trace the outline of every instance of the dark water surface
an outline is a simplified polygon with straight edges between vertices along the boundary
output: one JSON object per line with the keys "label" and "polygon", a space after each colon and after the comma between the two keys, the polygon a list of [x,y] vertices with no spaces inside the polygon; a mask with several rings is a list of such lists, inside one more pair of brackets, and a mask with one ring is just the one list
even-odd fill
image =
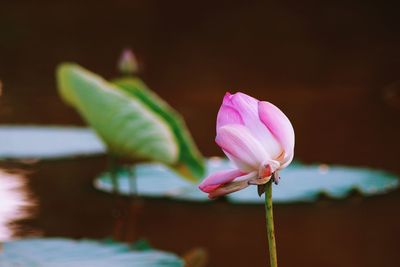
{"label": "dark water surface", "polygon": [[[135,218],[121,217],[129,221],[129,229],[122,241],[131,241],[141,238],[145,238],[158,248],[175,252],[181,255],[195,247],[205,248],[209,254],[209,266],[267,266],[267,248],[264,230],[264,213],[263,206],[255,205],[231,205],[222,200],[211,203],[194,203],[155,199],[142,199],[132,210],[127,199],[121,199],[116,202],[111,195],[96,191],[92,186],[92,178],[105,168],[105,159],[100,157],[77,160],[51,161],[43,162],[24,168],[32,171],[28,181],[32,196],[38,203],[35,217],[18,223],[20,228],[19,235],[66,236],[76,238],[104,238],[113,236],[118,214],[129,210],[135,212]],[[400,191],[383,196],[365,198],[355,195],[345,200],[338,201],[322,199],[316,203],[310,204],[275,205],[275,220],[277,236],[279,259],[282,266],[396,266],[400,264],[400,258],[398,254],[398,239],[400,235],[400,218],[397,211],[400,200]],[[23,166],[3,163],[1,167],[8,169]]]}

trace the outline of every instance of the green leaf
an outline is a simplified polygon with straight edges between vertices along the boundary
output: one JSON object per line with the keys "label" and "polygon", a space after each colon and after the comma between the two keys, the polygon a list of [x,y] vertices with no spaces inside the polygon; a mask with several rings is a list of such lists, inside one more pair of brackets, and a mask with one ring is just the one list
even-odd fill
{"label": "green leaf", "polygon": [[168,125],[163,118],[145,105],[141,101],[91,72],[75,64],[65,63],[59,66],[57,72],[58,87],[60,93],[64,100],[75,108],[85,120],[97,133],[106,144],[112,154],[129,159],[139,159],[159,161],[166,164],[175,164],[178,159],[178,145],[173,133]]}
{"label": "green leaf", "polygon": [[141,100],[145,105],[163,118],[169,126],[178,142],[179,150],[179,158],[178,163],[170,167],[185,177],[196,181],[200,178],[204,177],[205,170],[204,161],[193,140],[182,117],[162,99],[148,88],[139,78],[129,77],[111,81],[117,86],[129,94]]}

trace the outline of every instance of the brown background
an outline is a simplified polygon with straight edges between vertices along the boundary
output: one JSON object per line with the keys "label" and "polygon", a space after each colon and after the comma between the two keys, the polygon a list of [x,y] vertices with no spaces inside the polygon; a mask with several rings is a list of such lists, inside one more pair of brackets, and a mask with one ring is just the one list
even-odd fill
{"label": "brown background", "polygon": [[[183,114],[202,152],[208,156],[221,154],[214,142],[216,113],[225,91],[242,91],[274,103],[283,109],[292,121],[296,131],[296,158],[306,162],[322,162],[377,167],[400,173],[398,152],[400,148],[400,64],[399,5],[394,1],[275,1],[121,1],[0,1],[0,78],[3,83],[3,94],[0,100],[0,122],[6,123],[83,124],[78,115],[58,99],[54,79],[54,68],[62,61],[74,61],[108,78],[116,76],[116,60],[122,47],[133,47],[142,65],[142,77],[152,88]],[[357,197],[344,201],[322,201],[318,204],[277,206],[275,214],[278,234],[278,247],[282,266],[400,266],[400,258],[397,253],[400,219],[398,213],[400,193],[363,200]],[[232,207],[223,202],[203,206],[147,200],[137,231],[159,247],[181,253],[194,246],[206,246],[210,253],[210,266],[263,266],[265,262],[262,209],[251,206]],[[91,178],[106,167],[104,158],[83,161],[51,162],[32,166],[31,187],[40,204],[40,213],[30,224],[50,236],[101,237],[108,235],[110,230],[112,202],[109,197],[94,191],[90,185]]]}

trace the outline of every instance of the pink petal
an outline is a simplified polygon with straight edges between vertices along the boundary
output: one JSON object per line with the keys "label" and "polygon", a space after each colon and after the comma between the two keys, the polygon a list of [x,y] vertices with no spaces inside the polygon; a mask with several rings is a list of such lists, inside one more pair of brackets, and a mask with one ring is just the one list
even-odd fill
{"label": "pink petal", "polygon": [[240,182],[232,182],[224,185],[209,193],[208,197],[211,199],[212,199],[231,193],[238,191],[245,188],[249,186],[248,182],[246,181],[242,181]]}
{"label": "pink petal", "polygon": [[251,180],[259,178],[258,177],[258,173],[257,171],[254,171],[247,173],[234,179],[233,182],[238,182],[247,181],[247,182]]}
{"label": "pink petal", "polygon": [[230,124],[243,124],[243,121],[238,111],[231,106],[222,104],[222,105],[219,110],[217,117],[217,123],[216,125],[217,129],[225,125]]}
{"label": "pink petal", "polygon": [[258,102],[260,101],[250,96],[240,92],[239,92],[229,96],[229,101],[226,101],[227,105],[229,105],[233,107],[240,113],[242,117],[245,122],[248,120],[250,121],[254,120],[258,121]]}
{"label": "pink petal", "polygon": [[214,190],[224,184],[228,183],[232,181],[236,178],[242,176],[244,173],[239,170],[230,170],[226,171],[220,171],[212,174],[203,180],[201,184],[199,185],[199,189],[203,191],[204,192],[208,193]]}
{"label": "pink petal", "polygon": [[258,103],[258,113],[260,119],[273,135],[280,144],[285,153],[284,159],[283,160],[284,164],[289,164],[293,157],[295,140],[294,130],[292,125],[289,120],[283,112],[278,108],[272,104],[268,102],[263,101]]}
{"label": "pink petal", "polygon": [[244,172],[250,172],[255,169],[254,168],[252,165],[247,164],[229,153],[227,151],[223,150],[223,151],[230,161],[232,161],[237,168]]}
{"label": "pink petal", "polygon": [[292,151],[293,152],[286,155],[285,156],[281,163],[281,165],[279,169],[282,169],[288,166],[292,161],[294,156],[294,152]]}
{"label": "pink petal", "polygon": [[270,131],[260,120],[258,112],[258,105],[259,101],[252,97],[240,92],[230,96],[229,95],[230,101],[223,101],[227,103],[226,105],[231,105],[240,115],[242,119],[244,125],[249,129],[252,134],[262,145],[265,149],[273,158],[277,158],[282,152],[280,145],[274,137]]}
{"label": "pink petal", "polygon": [[237,124],[233,124],[231,125],[226,125],[218,129],[217,132],[216,142],[225,152],[226,150],[228,156],[230,155],[234,157],[240,164],[247,166],[251,166],[254,170],[258,170],[259,165],[266,160],[271,159],[270,155],[266,151],[258,140],[254,138],[250,132],[245,126]]}
{"label": "pink petal", "polygon": [[250,186],[251,185],[262,185],[267,183],[271,178],[271,176],[265,176],[267,177],[253,179],[248,182]]}

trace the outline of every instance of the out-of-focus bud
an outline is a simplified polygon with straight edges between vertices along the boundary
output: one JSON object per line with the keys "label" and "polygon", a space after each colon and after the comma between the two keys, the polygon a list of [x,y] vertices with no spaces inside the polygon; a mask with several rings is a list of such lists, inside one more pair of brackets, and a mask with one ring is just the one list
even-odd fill
{"label": "out-of-focus bud", "polygon": [[125,75],[131,75],[136,74],[139,70],[138,62],[137,61],[136,57],[132,51],[133,50],[128,49],[124,49],[121,54],[120,58],[118,62],[118,68],[121,73]]}

